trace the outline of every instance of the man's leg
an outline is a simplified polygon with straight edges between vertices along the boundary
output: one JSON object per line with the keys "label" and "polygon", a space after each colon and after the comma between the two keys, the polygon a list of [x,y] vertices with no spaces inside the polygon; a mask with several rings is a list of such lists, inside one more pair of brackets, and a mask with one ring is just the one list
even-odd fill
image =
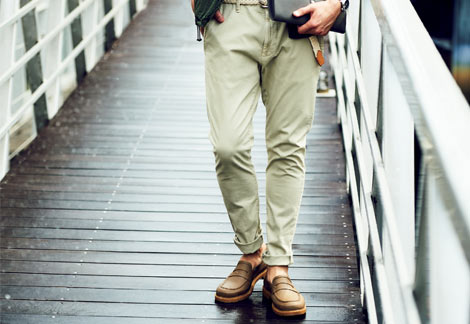
{"label": "man's leg", "polygon": [[262,84],[263,98],[266,108],[266,142],[268,153],[268,163],[266,174],[267,223],[268,250],[263,260],[269,265],[288,265],[293,263],[292,242],[295,232],[296,224],[304,186],[305,170],[305,156],[306,136],[311,128],[314,115],[316,89],[320,68],[314,57],[311,45],[308,39],[293,40],[289,38],[283,28],[279,26],[277,30],[278,35],[274,39],[278,42],[277,51],[273,53],[273,58],[264,65],[262,71]]}
{"label": "man's leg", "polygon": [[268,154],[268,164],[266,173],[267,233],[268,249],[263,258],[264,262],[269,265],[263,290],[264,295],[273,300],[272,307],[276,314],[285,316],[305,314],[306,309],[304,297],[296,290],[287,273],[288,267],[293,261],[292,242],[294,237],[299,210],[304,187],[306,136],[311,128],[314,115],[316,89],[320,68],[315,59],[309,39],[292,40],[288,37],[284,27],[273,22],[274,37],[272,57],[263,64],[262,73],[262,86],[263,98],[266,108],[266,142]]}
{"label": "man's leg", "polygon": [[[225,22],[221,24],[211,20],[204,31],[205,37],[204,42],[206,77],[207,111],[211,129],[209,137],[213,146],[216,163],[217,178],[235,235],[234,242],[244,254],[250,254],[259,250],[263,242],[262,230],[259,217],[259,209],[258,186],[254,167],[251,160],[251,150],[253,143],[253,135],[252,122],[260,94],[259,70],[256,58],[257,50],[260,46],[256,37],[245,36],[257,33],[256,29],[262,29],[256,22],[256,12],[250,11],[246,6],[242,6],[240,13],[236,12],[235,5],[222,4],[221,11],[225,18]],[[242,32],[245,27],[248,33]]]}
{"label": "man's leg", "polygon": [[222,4],[221,10],[226,22],[219,24],[212,20],[207,26],[204,33],[205,40],[207,111],[211,128],[209,136],[214,148],[217,178],[235,235],[234,241],[243,254],[235,269],[217,288],[215,298],[219,302],[235,302],[248,298],[257,280],[265,276],[267,266],[260,260],[266,247],[263,243],[262,231],[259,214],[258,186],[254,167],[251,160],[251,149],[253,145],[253,135],[252,122],[260,94],[260,73],[258,59],[261,49],[265,16],[263,10],[258,6],[242,6],[238,13],[235,5]]}

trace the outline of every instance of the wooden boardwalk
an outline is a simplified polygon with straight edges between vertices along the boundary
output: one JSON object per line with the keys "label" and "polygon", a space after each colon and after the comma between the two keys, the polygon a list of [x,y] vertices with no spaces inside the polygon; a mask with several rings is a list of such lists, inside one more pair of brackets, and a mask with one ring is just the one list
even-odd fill
{"label": "wooden boardwalk", "polygon": [[[110,323],[114,324],[153,323],[274,323],[293,322],[276,317],[262,298],[260,281],[249,300],[230,306],[214,304],[214,289],[234,267],[240,254],[232,242],[233,235],[216,180],[213,155],[208,137],[209,128],[205,107],[202,44],[195,41],[195,30],[188,0],[154,0],[129,27],[121,38],[72,95],[58,114],[27,150],[12,161],[11,170],[1,182],[1,241],[1,323],[35,324],[50,323]],[[359,276],[351,210],[346,191],[343,150],[339,128],[336,122],[335,98],[318,98],[313,129],[308,137],[306,185],[294,243],[295,262],[290,271],[292,280],[307,299],[307,316],[293,321],[322,323],[365,323],[366,319],[360,306]],[[265,184],[264,107],[259,106],[255,119],[255,141],[253,156],[260,182],[262,220],[265,221]]]}

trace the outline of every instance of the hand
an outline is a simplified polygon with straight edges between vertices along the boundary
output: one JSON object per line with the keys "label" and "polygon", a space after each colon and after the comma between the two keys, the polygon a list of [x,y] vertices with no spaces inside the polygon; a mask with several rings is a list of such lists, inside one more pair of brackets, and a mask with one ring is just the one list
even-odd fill
{"label": "hand", "polygon": [[[224,17],[219,10],[217,10],[214,16],[214,19],[219,23],[223,23],[224,21]],[[201,32],[204,36],[204,27],[200,27]]]}
{"label": "hand", "polygon": [[310,13],[310,19],[304,25],[298,26],[298,30],[299,34],[311,34],[315,35],[324,36],[328,33],[337,17],[341,11],[341,4],[339,0],[329,0],[312,3],[305,7],[301,8],[297,10],[293,13],[294,16],[299,17]]}
{"label": "hand", "polygon": [[[219,10],[217,10],[214,16],[214,19],[219,23],[223,23],[224,21],[224,17]],[[191,0],[191,6],[194,13],[195,4],[195,0]],[[200,29],[202,34],[204,34],[204,27],[201,27]]]}

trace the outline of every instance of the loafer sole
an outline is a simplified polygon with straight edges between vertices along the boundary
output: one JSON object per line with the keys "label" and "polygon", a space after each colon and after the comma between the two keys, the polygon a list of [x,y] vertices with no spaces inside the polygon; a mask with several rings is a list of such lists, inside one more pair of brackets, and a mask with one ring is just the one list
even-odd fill
{"label": "loafer sole", "polygon": [[[279,316],[294,316],[305,315],[307,310],[305,305],[302,309],[288,310],[281,310],[276,307],[274,303],[273,302],[271,306],[274,313]],[[268,299],[272,301],[271,294],[267,289],[263,287],[263,296]]]}
{"label": "loafer sole", "polygon": [[258,280],[265,277],[265,276],[267,272],[267,268],[266,268],[253,279],[250,286],[250,289],[245,293],[244,294],[232,297],[225,297],[217,295],[217,292],[215,295],[215,300],[219,302],[226,303],[233,303],[241,301],[246,299],[251,295],[256,284]]}

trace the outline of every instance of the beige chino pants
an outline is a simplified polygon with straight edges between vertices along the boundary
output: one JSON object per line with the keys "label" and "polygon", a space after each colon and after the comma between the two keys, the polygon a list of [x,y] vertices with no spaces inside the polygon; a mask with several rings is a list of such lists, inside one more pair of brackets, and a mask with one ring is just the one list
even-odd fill
{"label": "beige chino pants", "polygon": [[269,17],[268,10],[258,5],[242,5],[237,9],[237,5],[224,3],[220,9],[226,21],[220,24],[212,19],[206,26],[204,33],[205,66],[207,111],[210,127],[209,138],[212,144],[215,157],[217,178],[235,235],[234,242],[243,253],[252,253],[259,249],[263,242],[263,237],[259,214],[258,184],[251,158],[251,150],[254,140],[252,122],[260,94],[266,109],[266,125],[265,132],[268,161],[266,173],[267,233],[267,251],[262,258],[267,265],[288,265],[293,263],[292,243],[304,186],[306,136],[312,125],[315,103],[315,94],[320,68],[315,59],[309,39],[294,40],[289,38],[285,24],[272,21]]}

